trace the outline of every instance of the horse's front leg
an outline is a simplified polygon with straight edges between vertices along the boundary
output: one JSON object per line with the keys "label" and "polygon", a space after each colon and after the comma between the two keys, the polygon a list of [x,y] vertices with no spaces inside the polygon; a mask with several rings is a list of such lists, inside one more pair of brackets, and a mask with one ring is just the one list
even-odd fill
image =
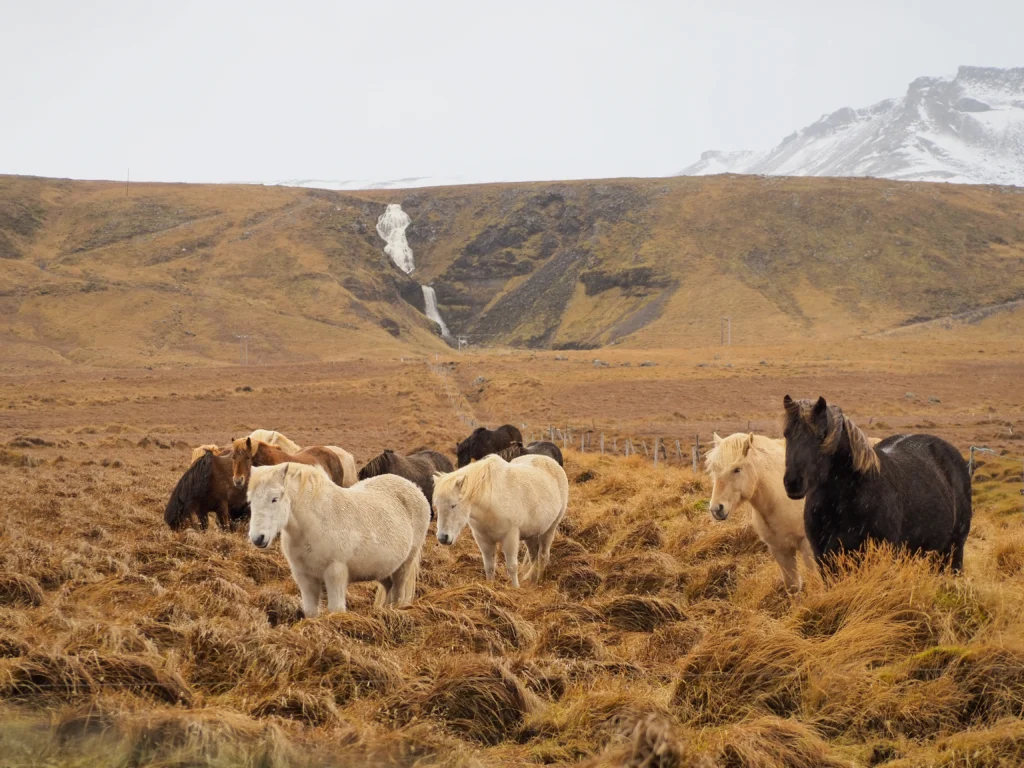
{"label": "horse's front leg", "polygon": [[219,527],[223,530],[230,530],[230,515],[228,501],[223,500],[219,502],[216,512]]}
{"label": "horse's front leg", "polygon": [[208,524],[209,510],[201,506],[197,506],[195,509],[196,516],[199,521],[201,529],[205,531],[208,529]]}
{"label": "horse's front leg", "polygon": [[333,612],[346,612],[346,594],[349,576],[347,565],[335,561],[324,571],[324,581],[327,589],[328,611]]}
{"label": "horse's front leg", "polygon": [[791,595],[798,594],[802,587],[802,583],[797,564],[796,552],[792,550],[780,550],[772,549],[771,551],[782,572],[783,579],[787,592]]}
{"label": "horse's front leg", "polygon": [[519,543],[519,533],[518,529],[513,529],[503,538],[501,543],[507,571],[512,587],[519,588],[518,571]]}
{"label": "horse's front leg", "polygon": [[306,618],[313,618],[318,615],[321,596],[323,589],[323,583],[320,579],[305,573],[300,573],[293,570],[293,576],[298,586],[300,591],[303,609],[303,613]]}
{"label": "horse's front leg", "polygon": [[493,583],[495,576],[495,571],[496,551],[497,543],[482,533],[472,530],[473,536],[480,550],[483,560],[486,580]]}

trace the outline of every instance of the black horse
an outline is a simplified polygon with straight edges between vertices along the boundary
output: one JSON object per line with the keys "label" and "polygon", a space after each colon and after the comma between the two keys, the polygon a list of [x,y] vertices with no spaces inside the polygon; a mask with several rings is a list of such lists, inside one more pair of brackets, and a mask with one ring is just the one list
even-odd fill
{"label": "black horse", "polygon": [[559,465],[564,467],[563,457],[560,448],[552,442],[544,441],[535,441],[526,446],[519,442],[513,442],[511,446],[499,452],[498,455],[507,461],[510,461],[523,455],[545,455],[555,460]]}
{"label": "black horse", "polygon": [[232,454],[216,455],[208,449],[203,456],[195,461],[185,472],[177,483],[165,508],[164,520],[173,529],[180,529],[189,523],[193,516],[198,518],[201,528],[206,529],[208,525],[208,514],[213,511],[221,528],[227,529],[250,515],[246,495],[246,487],[236,487],[232,481]]}
{"label": "black horse", "polygon": [[806,498],[804,512],[806,533],[820,568],[832,570],[836,554],[860,550],[867,541],[887,542],[915,553],[935,552],[941,554],[943,563],[958,573],[962,568],[965,542],[970,529],[972,512],[971,483],[966,462],[956,448],[939,438],[925,434],[892,436],[872,447],[867,437],[835,406],[829,406],[824,399],[793,401],[788,395],[784,398],[786,451],[785,488],[791,499]]}
{"label": "black horse", "polygon": [[523,443],[522,436],[519,429],[510,424],[506,424],[493,430],[482,427],[475,429],[471,435],[456,445],[457,464],[460,469],[474,460],[478,460],[490,454],[497,453],[509,447],[514,442]]}
{"label": "black horse", "polygon": [[383,474],[395,474],[411,481],[420,488],[431,505],[434,485],[434,473],[448,473],[454,470],[450,459],[441,453],[431,450],[421,450],[404,456],[397,454],[392,449],[385,449],[383,453],[371,460],[360,470],[358,477],[360,481]]}

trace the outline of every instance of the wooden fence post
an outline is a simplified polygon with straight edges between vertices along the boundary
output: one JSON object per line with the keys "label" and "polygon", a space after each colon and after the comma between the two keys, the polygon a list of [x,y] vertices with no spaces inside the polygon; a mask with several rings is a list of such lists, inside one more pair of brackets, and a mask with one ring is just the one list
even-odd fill
{"label": "wooden fence post", "polygon": [[650,456],[647,445],[645,440],[641,440],[641,444],[644,450],[645,456],[648,457]]}
{"label": "wooden fence post", "polygon": [[654,464],[656,468],[658,466],[659,458],[659,446],[660,438],[656,437],[654,443]]}
{"label": "wooden fence post", "polygon": [[695,475],[697,471],[697,453],[698,453],[696,445],[694,445],[691,450],[692,460],[692,470]]}
{"label": "wooden fence post", "polygon": [[600,447],[601,455],[604,455],[605,451],[605,437],[603,433],[601,433],[600,438]]}
{"label": "wooden fence post", "polygon": [[677,439],[675,442],[676,452],[676,456],[677,460],[682,461],[682,457],[680,441]]}

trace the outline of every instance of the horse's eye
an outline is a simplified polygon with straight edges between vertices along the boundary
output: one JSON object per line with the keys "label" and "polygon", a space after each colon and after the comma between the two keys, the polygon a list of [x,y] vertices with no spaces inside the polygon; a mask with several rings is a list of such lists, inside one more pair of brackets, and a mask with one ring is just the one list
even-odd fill
{"label": "horse's eye", "polygon": [[740,473],[741,469],[741,468],[738,467],[733,470],[734,474],[736,474]]}
{"label": "horse's eye", "polygon": [[276,498],[272,498],[271,503],[275,503],[279,500]]}

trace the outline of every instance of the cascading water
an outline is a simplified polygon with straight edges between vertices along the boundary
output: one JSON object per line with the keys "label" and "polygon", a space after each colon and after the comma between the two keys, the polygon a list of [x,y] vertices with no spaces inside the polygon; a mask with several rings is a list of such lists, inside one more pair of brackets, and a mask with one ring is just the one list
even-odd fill
{"label": "cascading water", "polygon": [[422,288],[425,304],[425,313],[427,317],[436,323],[439,327],[443,338],[449,339],[451,335],[449,330],[439,312],[436,300],[436,294],[434,288],[424,284]]}
{"label": "cascading water", "polygon": [[409,215],[403,211],[400,204],[388,204],[386,211],[378,218],[376,229],[379,235],[387,244],[383,250],[400,270],[408,274],[414,272],[415,266],[412,250],[408,243],[405,232],[411,221]]}
{"label": "cascading water", "polygon": [[[411,222],[409,215],[403,211],[400,204],[389,204],[383,214],[378,218],[376,229],[379,235],[386,243],[384,251],[397,267],[407,274],[411,274],[415,269],[413,252],[407,240],[405,232]],[[426,316],[439,326],[443,338],[447,340],[451,338],[450,332],[439,312],[434,288],[423,284],[422,288]]]}

